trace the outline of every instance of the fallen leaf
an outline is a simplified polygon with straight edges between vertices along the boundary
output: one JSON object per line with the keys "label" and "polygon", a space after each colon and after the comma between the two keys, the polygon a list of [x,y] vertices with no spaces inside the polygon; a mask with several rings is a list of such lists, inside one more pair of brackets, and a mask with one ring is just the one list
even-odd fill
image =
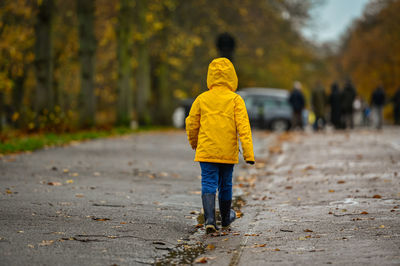
{"label": "fallen leaf", "polygon": [[372,197],[374,198],[378,198],[378,199],[382,198],[381,195],[377,194]]}
{"label": "fallen leaf", "polygon": [[54,240],[42,240],[41,244],[40,242],[39,245],[40,246],[48,246],[52,244],[53,244]]}
{"label": "fallen leaf", "polygon": [[98,172],[94,172],[93,175],[95,176],[99,176],[102,175]]}
{"label": "fallen leaf", "polygon": [[241,234],[237,232],[236,232],[232,234],[235,236],[237,236]]}
{"label": "fallen leaf", "polygon": [[75,177],[79,176],[79,174],[75,172],[76,173],[72,173],[71,176]]}
{"label": "fallen leaf", "polygon": [[306,171],[315,169],[315,167],[311,165],[310,165],[306,167],[302,170]]}
{"label": "fallen leaf", "polygon": [[258,244],[257,247],[265,247],[267,245],[265,244]]}
{"label": "fallen leaf", "polygon": [[120,222],[120,224],[126,224],[126,222]]}
{"label": "fallen leaf", "polygon": [[286,186],[285,189],[292,189],[292,186]]}
{"label": "fallen leaf", "polygon": [[275,251],[280,251],[280,249],[278,248],[276,248]]}
{"label": "fallen leaf", "polygon": [[306,235],[305,238],[311,238],[311,235]]}
{"label": "fallen leaf", "polygon": [[155,177],[155,175],[153,174],[148,174],[147,177],[151,179],[154,179]]}
{"label": "fallen leaf", "polygon": [[365,215],[370,214],[368,212],[364,211],[359,214],[361,214]]}
{"label": "fallen leaf", "polygon": [[199,211],[192,211],[189,213],[195,215],[199,214]]}
{"label": "fallen leaf", "polygon": [[207,263],[208,259],[209,260],[215,259],[215,257],[201,257],[196,259],[195,258],[194,263]]}
{"label": "fallen leaf", "polygon": [[85,196],[82,194],[76,194],[75,197],[82,198]]}
{"label": "fallen leaf", "polygon": [[200,195],[201,195],[201,191],[189,191],[189,194]]}
{"label": "fallen leaf", "polygon": [[215,249],[215,245],[211,244],[208,244],[206,248],[207,250],[211,250]]}
{"label": "fallen leaf", "polygon": [[202,228],[203,226],[203,224],[198,224],[194,227],[197,228]]}
{"label": "fallen leaf", "polygon": [[12,194],[13,192],[11,190],[7,189],[6,192],[8,194]]}
{"label": "fallen leaf", "polygon": [[299,240],[303,241],[307,239],[304,237],[299,237],[298,241]]}
{"label": "fallen leaf", "polygon": [[384,225],[380,225],[380,228],[385,228],[385,226]]}
{"label": "fallen leaf", "polygon": [[48,182],[47,184],[51,186],[60,186],[63,184],[59,182]]}
{"label": "fallen leaf", "polygon": [[240,211],[236,211],[236,216],[237,218],[241,218],[243,215],[244,214]]}
{"label": "fallen leaf", "polygon": [[245,236],[259,236],[259,234],[255,234],[255,233],[252,234],[246,233]]}
{"label": "fallen leaf", "polygon": [[30,248],[34,248],[34,245],[30,244],[26,245]]}
{"label": "fallen leaf", "polygon": [[68,173],[69,171],[69,169],[63,169],[63,173]]}
{"label": "fallen leaf", "polygon": [[331,190],[333,189],[329,190],[330,193],[334,193],[335,191],[336,190]]}
{"label": "fallen leaf", "polygon": [[169,176],[170,175],[166,172],[162,172],[158,174],[160,175],[158,176],[165,177]]}
{"label": "fallen leaf", "polygon": [[309,229],[305,229],[304,232],[313,232],[313,231]]}
{"label": "fallen leaf", "polygon": [[346,182],[344,180],[341,180],[337,181],[337,184],[344,184]]}
{"label": "fallen leaf", "polygon": [[74,180],[70,179],[68,180],[66,180],[66,184],[70,184],[74,183]]}
{"label": "fallen leaf", "polygon": [[111,219],[107,218],[100,218],[92,217],[92,220],[99,221],[107,221]]}
{"label": "fallen leaf", "polygon": [[223,241],[228,241],[228,238],[224,238],[226,239],[223,239]]}
{"label": "fallen leaf", "polygon": [[283,152],[281,146],[275,145],[277,146],[271,146],[269,149],[269,153],[274,154],[281,154]]}

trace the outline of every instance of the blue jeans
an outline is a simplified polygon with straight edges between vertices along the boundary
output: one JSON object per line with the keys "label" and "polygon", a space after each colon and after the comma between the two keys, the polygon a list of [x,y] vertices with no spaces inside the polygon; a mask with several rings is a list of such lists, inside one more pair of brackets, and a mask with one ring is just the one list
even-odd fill
{"label": "blue jeans", "polygon": [[215,194],[218,187],[218,196],[219,200],[224,200],[224,201],[232,199],[232,176],[233,172],[234,164],[214,163],[204,162],[200,162],[202,181],[201,179],[202,187],[202,194],[208,193]]}

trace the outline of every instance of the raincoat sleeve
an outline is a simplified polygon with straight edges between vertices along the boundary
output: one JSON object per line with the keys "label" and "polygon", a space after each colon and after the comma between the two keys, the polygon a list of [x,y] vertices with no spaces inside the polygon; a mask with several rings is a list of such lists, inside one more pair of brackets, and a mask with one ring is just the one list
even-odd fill
{"label": "raincoat sleeve", "polygon": [[191,109],[188,116],[185,121],[186,125],[186,130],[189,142],[192,148],[195,149],[197,148],[198,139],[198,135],[200,126],[200,108],[198,99],[196,99],[192,105]]}
{"label": "raincoat sleeve", "polygon": [[243,156],[245,161],[255,161],[254,157],[252,139],[251,130],[248,116],[245,104],[243,99],[238,95],[235,99],[235,119],[236,127],[241,143],[243,151]]}

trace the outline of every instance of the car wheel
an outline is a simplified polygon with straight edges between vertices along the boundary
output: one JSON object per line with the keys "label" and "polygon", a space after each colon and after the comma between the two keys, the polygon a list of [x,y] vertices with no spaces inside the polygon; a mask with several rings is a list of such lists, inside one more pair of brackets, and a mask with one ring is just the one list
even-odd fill
{"label": "car wheel", "polygon": [[288,130],[290,125],[288,121],[280,119],[276,120],[274,120],[271,124],[271,130],[273,131],[280,132]]}

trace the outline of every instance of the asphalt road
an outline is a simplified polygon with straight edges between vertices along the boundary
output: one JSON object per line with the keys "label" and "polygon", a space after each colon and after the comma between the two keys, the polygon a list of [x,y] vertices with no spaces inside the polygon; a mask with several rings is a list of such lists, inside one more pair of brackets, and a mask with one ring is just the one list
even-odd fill
{"label": "asphalt road", "polygon": [[315,134],[311,133],[277,134],[255,133],[256,167],[247,167],[243,162],[235,168],[235,209],[244,215],[234,223],[230,232],[217,236],[205,236],[202,228],[196,228],[201,208],[199,166],[193,160],[194,153],[190,149],[183,131],[143,133],[121,138],[105,139],[73,144],[67,147],[50,148],[29,154],[2,157],[0,161],[0,265],[132,265],[155,264],[161,265],[191,263],[196,259],[217,265],[313,265],[330,264],[353,265],[400,265],[400,181],[400,129],[387,128],[381,132],[360,130],[345,132]]}

